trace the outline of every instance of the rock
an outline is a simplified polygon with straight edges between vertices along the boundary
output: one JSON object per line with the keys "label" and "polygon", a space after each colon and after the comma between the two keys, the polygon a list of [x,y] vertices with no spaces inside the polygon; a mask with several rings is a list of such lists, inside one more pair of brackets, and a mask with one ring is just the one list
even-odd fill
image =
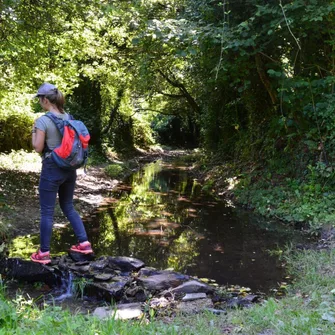
{"label": "rock", "polygon": [[170,304],[170,303],[166,298],[162,297],[158,298],[154,298],[150,300],[150,307],[153,308],[165,308],[169,306]]}
{"label": "rock", "polygon": [[106,307],[97,307],[93,313],[93,316],[95,316],[101,319],[107,318],[122,319],[124,320],[129,319],[139,318],[142,317],[143,313],[141,308],[141,304],[137,303],[132,303],[128,304],[123,304],[117,305],[116,304],[115,309],[113,309]]}
{"label": "rock", "polygon": [[79,252],[77,252],[69,251],[68,254],[72,260],[76,262],[80,262],[91,261],[95,259],[95,255],[93,253],[89,254],[83,254]]}
{"label": "rock", "polygon": [[51,287],[61,284],[61,272],[54,268],[50,266],[44,265],[30,261],[23,260],[19,258],[5,258],[0,260],[0,273],[7,277],[28,282],[30,283],[37,282],[42,282],[46,284]]}
{"label": "rock", "polygon": [[77,266],[83,266],[90,265],[90,262],[86,260],[87,261],[83,261],[77,262],[74,264]]}
{"label": "rock", "polygon": [[151,291],[160,291],[179,286],[180,284],[189,279],[189,277],[178,273],[171,272],[167,272],[165,273],[159,274],[144,278],[137,278],[138,283],[143,287],[148,290]]}
{"label": "rock", "polygon": [[138,277],[148,277],[154,275],[162,274],[165,271],[154,269],[156,268],[148,267],[143,267],[145,268],[141,268],[138,274]]}
{"label": "rock", "polygon": [[207,298],[207,297],[206,293],[189,293],[185,295],[182,299],[182,301],[190,301],[194,300],[203,299]]}
{"label": "rock", "polygon": [[143,292],[143,288],[136,286],[132,287],[131,287],[126,290],[126,294],[128,297],[132,297],[136,296],[137,293],[141,291],[142,292]]}
{"label": "rock", "polygon": [[247,299],[243,298],[236,297],[227,302],[227,307],[231,309],[235,309],[251,307],[252,305],[251,301]]}
{"label": "rock", "polygon": [[114,277],[113,274],[103,273],[102,274],[98,274],[94,276],[95,279],[99,281],[107,281],[113,278]]}
{"label": "rock", "polygon": [[227,312],[226,310],[222,310],[211,308],[205,308],[205,310],[214,314],[217,315],[225,314],[226,316]]}
{"label": "rock", "polygon": [[115,301],[120,301],[123,296],[127,282],[128,281],[123,281],[125,282],[98,282],[88,283],[85,287],[84,291],[85,295],[89,296],[93,296],[106,301],[110,302],[114,300]]}
{"label": "rock", "polygon": [[[139,308],[132,308],[129,304],[146,302],[150,298],[150,308],[160,308],[173,310],[180,299],[182,300],[178,308],[181,312],[190,313],[197,312],[206,308],[212,308],[216,297],[214,287],[186,275],[170,270],[158,270],[148,267],[144,267],[144,262],[134,258],[103,256],[96,260],[88,260],[87,256],[72,252],[68,255],[53,258],[52,264],[48,266],[19,259],[0,259],[0,273],[10,278],[32,282],[45,282],[49,287],[61,286],[62,282],[70,283],[79,278],[81,285],[81,294],[87,296],[109,302],[113,301],[127,305],[123,310],[118,304],[118,312],[105,309],[96,309],[98,317],[110,317],[112,312],[119,318],[128,318],[137,317],[142,313]],[[241,299],[232,299],[225,306],[233,307],[248,306],[252,302],[257,300],[257,296],[249,295]],[[211,294],[211,299],[207,298],[207,294]],[[219,296],[218,302],[222,301]]]}
{"label": "rock", "polygon": [[250,294],[248,295],[242,299],[246,301],[247,301],[251,303],[254,303],[258,301],[260,297],[258,295],[254,295]]}
{"label": "rock", "polygon": [[143,314],[140,303],[130,303],[132,304],[127,304],[117,305],[117,308],[115,314],[115,319],[127,319],[140,318]]}
{"label": "rock", "polygon": [[59,260],[58,265],[59,269],[63,270],[67,270],[68,268],[68,260],[70,260],[72,265],[72,260],[67,256],[66,255],[62,255]]}
{"label": "rock", "polygon": [[100,319],[102,319],[110,317],[112,315],[111,310],[107,307],[99,307],[95,309],[92,315]]}
{"label": "rock", "polygon": [[73,265],[69,265],[68,268],[69,269],[76,272],[83,274],[88,273],[88,272],[90,268],[90,266],[89,265],[79,266],[75,264]]}
{"label": "rock", "polygon": [[195,280],[192,280],[185,283],[184,283],[179,286],[172,289],[171,292],[176,293],[212,293],[214,290],[214,288],[206,284],[199,282]]}
{"label": "rock", "polygon": [[205,310],[209,308],[213,308],[213,304],[211,299],[207,298],[208,299],[202,299],[178,303],[176,307],[178,311],[182,312],[180,313],[191,314],[198,313]]}
{"label": "rock", "polygon": [[137,271],[145,265],[142,261],[135,258],[118,256],[120,257],[113,257],[109,256],[108,259],[108,266],[113,269],[119,269],[124,272],[128,272]]}
{"label": "rock", "polygon": [[102,271],[103,270],[108,266],[109,262],[107,257],[100,257],[97,261],[91,262],[91,264],[90,265],[93,270],[98,270]]}

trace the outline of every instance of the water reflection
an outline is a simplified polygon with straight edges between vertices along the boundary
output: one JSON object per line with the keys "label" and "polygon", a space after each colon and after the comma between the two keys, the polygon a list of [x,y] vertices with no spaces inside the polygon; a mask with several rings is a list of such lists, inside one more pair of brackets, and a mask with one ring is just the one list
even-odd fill
{"label": "water reflection", "polygon": [[[274,226],[264,222],[260,226],[260,219],[235,209],[220,201],[204,196],[197,181],[191,178],[186,167],[159,161],[148,165],[142,170],[134,174],[107,199],[105,204],[94,215],[85,219],[87,230],[97,255],[119,255],[135,257],[145,261],[147,265],[162,269],[172,268],[183,273],[216,280],[218,284],[236,284],[250,287],[254,290],[266,291],[276,286],[283,276],[283,270],[279,261],[269,254],[269,250],[282,246],[292,238],[292,233],[283,229],[270,231]],[[67,250],[74,241],[73,231],[68,227],[54,230],[51,249],[53,254],[61,253]],[[32,248],[36,248],[38,244],[38,235],[28,238],[19,238],[15,240],[11,252],[13,256],[24,247],[28,257]]]}

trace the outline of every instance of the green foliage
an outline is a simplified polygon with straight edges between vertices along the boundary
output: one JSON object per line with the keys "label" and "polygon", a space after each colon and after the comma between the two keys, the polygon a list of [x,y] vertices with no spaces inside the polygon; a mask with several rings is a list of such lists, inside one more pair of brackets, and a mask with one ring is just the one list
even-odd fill
{"label": "green foliage", "polygon": [[72,285],[72,289],[77,297],[83,300],[85,289],[92,281],[91,279],[88,279],[84,277],[78,277],[74,279]]}
{"label": "green foliage", "polygon": [[97,147],[93,145],[89,145],[89,152],[88,165],[91,166],[98,165],[102,165],[108,162],[107,154],[96,148]]}
{"label": "green foliage", "polygon": [[[126,3],[85,2],[79,5],[67,0],[62,2],[56,0],[40,8],[27,3],[8,1],[3,4],[1,26],[3,34],[3,51],[2,76],[0,81],[1,97],[7,101],[12,92],[33,92],[41,82],[47,80],[55,82],[59,88],[69,95],[68,107],[71,112],[86,123],[92,135],[92,143],[101,147],[106,144],[118,151],[131,151],[137,146],[146,148],[154,143],[151,124],[166,144],[203,145],[208,151],[218,153],[221,157],[245,160],[267,160],[278,153],[278,142],[291,154],[299,143],[308,143],[309,148],[322,141],[330,160],[333,150],[331,112],[334,77],[333,62],[334,56],[333,21],[335,6],[330,0],[318,4],[314,1],[275,2],[206,2],[202,0],[167,1],[161,6],[155,1]],[[15,149],[26,142],[27,134],[10,133],[2,138],[11,139]],[[10,141],[0,150],[11,150]],[[14,142],[18,137],[24,142]],[[314,148],[309,154],[314,155]]]}
{"label": "green foliage", "polygon": [[206,181],[202,187],[202,191],[206,192],[207,193],[211,193],[213,190],[214,181],[210,180]]}
{"label": "green foliage", "polygon": [[[329,0],[321,1],[242,1],[167,0],[162,4],[156,1],[114,2],[85,1],[79,5],[69,0],[47,1],[43,7],[24,2],[8,0],[2,4],[0,26],[2,33],[0,93],[0,152],[23,148],[30,149],[30,127],[33,121],[31,112],[40,110],[38,105],[27,97],[44,81],[53,81],[67,96],[67,109],[76,117],[84,121],[92,136],[91,143],[102,153],[109,148],[119,153],[132,155],[137,147],[147,149],[157,141],[170,145],[189,147],[202,146],[210,158],[215,156],[217,163],[229,160],[242,165],[265,166],[273,174],[286,174],[307,183],[308,192],[302,188],[297,191],[306,193],[322,188],[322,193],[329,193],[332,182],[335,153],[335,134],[333,110],[335,77],[334,64],[335,55],[334,24],[335,4]],[[318,195],[321,204],[306,208],[290,217],[310,221],[310,212],[321,212],[323,199]],[[293,200],[285,204],[271,206],[278,211],[283,207],[282,215],[298,202]],[[264,213],[272,212],[262,200],[257,200]]]}
{"label": "green foliage", "polygon": [[263,171],[262,177],[256,173],[252,174],[241,175],[239,181],[234,191],[237,201],[246,206],[265,216],[279,219],[290,224],[299,223],[305,224],[312,234],[318,234],[322,226],[326,224],[332,224],[334,221],[335,195],[333,191],[334,186],[333,169],[322,163],[312,166],[310,164],[302,181],[296,178],[291,178],[278,174],[278,171],[270,172]]}
{"label": "green foliage", "polygon": [[15,150],[24,149],[31,149],[31,131],[33,123],[33,119],[31,115],[20,113],[21,114],[16,113],[3,115],[2,116],[0,112],[0,152]]}
{"label": "green foliage", "polygon": [[124,167],[122,165],[116,164],[109,164],[105,169],[106,174],[110,177],[113,178],[120,178],[124,172]]}
{"label": "green foliage", "polygon": [[149,121],[144,119],[145,118],[135,118],[134,121],[133,135],[134,141],[134,145],[135,145],[141,148],[147,149],[151,146],[155,144],[155,141],[153,137],[153,132],[150,126],[150,122]]}
{"label": "green foliage", "polygon": [[8,170],[29,170],[29,168],[34,170],[38,170],[41,164],[41,159],[38,153],[31,153],[23,149],[15,151],[13,149],[9,154],[0,153],[0,168]]}

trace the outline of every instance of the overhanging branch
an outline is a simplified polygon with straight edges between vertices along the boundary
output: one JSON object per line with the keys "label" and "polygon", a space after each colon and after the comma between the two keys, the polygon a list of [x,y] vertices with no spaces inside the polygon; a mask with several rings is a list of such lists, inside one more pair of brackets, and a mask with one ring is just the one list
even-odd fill
{"label": "overhanging branch", "polygon": [[178,88],[182,95],[187,101],[193,110],[194,112],[198,113],[200,112],[200,108],[193,97],[191,95],[188,91],[184,85],[177,80],[176,79],[172,79],[161,70],[159,68],[158,71],[163,78],[171,85],[176,88]]}

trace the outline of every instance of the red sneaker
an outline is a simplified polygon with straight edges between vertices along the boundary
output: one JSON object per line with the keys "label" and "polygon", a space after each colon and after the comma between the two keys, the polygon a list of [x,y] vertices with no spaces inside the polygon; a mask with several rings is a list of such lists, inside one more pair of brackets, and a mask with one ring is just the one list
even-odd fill
{"label": "red sneaker", "polygon": [[86,254],[94,253],[93,252],[90,242],[86,241],[84,242],[76,244],[78,245],[74,245],[69,249],[72,251],[81,253]]}
{"label": "red sneaker", "polygon": [[50,253],[49,251],[45,252],[41,252],[39,249],[38,251],[32,254],[31,257],[30,257],[33,262],[35,262],[43,264],[49,264],[51,261],[50,257]]}

